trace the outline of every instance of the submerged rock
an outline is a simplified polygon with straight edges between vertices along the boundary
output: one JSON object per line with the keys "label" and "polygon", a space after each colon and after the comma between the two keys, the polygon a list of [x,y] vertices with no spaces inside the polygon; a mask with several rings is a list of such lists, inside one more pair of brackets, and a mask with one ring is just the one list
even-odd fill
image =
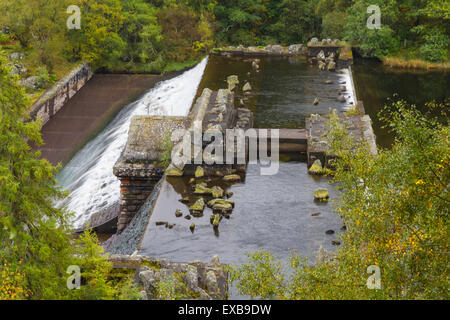
{"label": "submerged rock", "polygon": [[218,228],[220,221],[220,216],[219,214],[215,214],[214,218],[213,223],[214,228]]}
{"label": "submerged rock", "polygon": [[183,176],[183,171],[177,168],[172,164],[170,164],[166,170],[166,176],[173,177],[179,177]]}
{"label": "submerged rock", "polygon": [[329,191],[327,189],[323,188],[319,188],[314,192],[314,196],[315,200],[322,201],[327,201],[329,198]]}
{"label": "submerged rock", "polygon": [[223,177],[223,180],[229,182],[233,182],[242,180],[241,179],[241,177],[239,175],[235,174],[230,174],[232,175],[227,175]]}
{"label": "submerged rock", "polygon": [[213,186],[212,188],[208,188],[205,183],[200,183],[196,185],[194,189],[194,194],[198,195],[202,195],[211,196],[214,198],[220,198],[224,197],[224,191],[221,187],[217,186]]}
{"label": "submerged rock", "polygon": [[179,199],[179,203],[180,202],[184,204],[186,204],[190,202],[189,197],[184,197],[181,199]]}
{"label": "submerged rock", "polygon": [[175,212],[175,216],[177,217],[181,217],[183,214],[184,213],[180,210],[178,208]]}
{"label": "submerged rock", "polygon": [[212,197],[217,198],[222,198],[224,195],[224,191],[221,187],[217,186],[213,186],[211,189],[211,193]]}
{"label": "submerged rock", "polygon": [[330,61],[327,68],[328,68],[329,71],[334,71],[336,68],[336,63],[334,61]]}
{"label": "submerged rock", "polygon": [[231,213],[233,209],[233,205],[229,203],[223,202],[224,203],[216,202],[212,207],[214,213],[229,214]]}
{"label": "submerged rock", "polygon": [[320,159],[317,159],[310,168],[309,167],[308,173],[312,175],[323,175],[324,173],[324,171]]}
{"label": "submerged rock", "polygon": [[206,183],[199,183],[195,185],[194,190],[194,194],[199,195],[210,195],[212,193],[211,189],[206,186]]}
{"label": "submerged rock", "polygon": [[319,61],[318,64],[319,69],[321,70],[325,70],[326,68],[326,63],[322,61]]}
{"label": "submerged rock", "polygon": [[208,201],[207,205],[209,208],[213,208],[214,206],[218,204],[222,204],[231,205],[232,208],[234,208],[235,204],[233,201],[221,199],[215,199]]}
{"label": "submerged rock", "polygon": [[231,91],[233,91],[235,88],[237,84],[239,84],[238,76],[236,75],[232,75],[227,78],[228,85],[228,89]]}
{"label": "submerged rock", "polygon": [[195,177],[198,178],[200,178],[204,176],[204,169],[200,166],[199,165],[196,169],[195,173]]}
{"label": "submerged rock", "polygon": [[331,235],[335,233],[335,231],[333,230],[328,230],[325,232],[327,235]]}

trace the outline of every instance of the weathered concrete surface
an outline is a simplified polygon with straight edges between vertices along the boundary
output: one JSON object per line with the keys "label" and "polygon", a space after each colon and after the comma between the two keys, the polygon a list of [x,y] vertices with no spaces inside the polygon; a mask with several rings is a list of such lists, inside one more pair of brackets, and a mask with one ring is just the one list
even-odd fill
{"label": "weathered concrete surface", "polygon": [[[329,119],[327,116],[312,115],[306,119],[308,146],[307,152],[308,162],[308,166],[311,166],[315,161],[319,159],[324,167],[328,167],[332,168],[331,160],[336,158],[336,156],[330,152],[330,145],[327,136],[330,130],[328,123]],[[372,128],[372,121],[368,115],[360,114],[352,116],[339,115],[339,122],[344,125],[348,135],[352,135],[356,141],[364,141],[368,144],[371,154],[377,154],[376,138]]]}
{"label": "weathered concrete surface", "polygon": [[134,116],[131,121],[128,139],[125,149],[113,168],[113,173],[121,180],[120,209],[117,231],[121,233],[139,210],[142,205],[152,192],[156,184],[163,177],[163,167],[159,164],[165,147],[165,140],[170,138],[172,132],[178,129],[186,129],[190,124],[190,120],[185,117],[166,117]]}
{"label": "weathered concrete surface", "polygon": [[152,87],[162,78],[154,75],[115,75],[97,74],[65,104],[63,108],[50,119],[43,127],[41,131],[44,144],[38,148],[42,153],[42,157],[47,159],[53,164],[61,163],[66,164],[78,149],[82,147],[86,142],[103,128],[110,118],[115,116],[122,107]]}
{"label": "weathered concrete surface", "polygon": [[86,62],[77,67],[65,77],[49,89],[35,102],[31,108],[30,115],[33,120],[40,119],[43,124],[47,123],[69,100],[71,98],[90,80],[93,75],[93,73],[90,67]]}

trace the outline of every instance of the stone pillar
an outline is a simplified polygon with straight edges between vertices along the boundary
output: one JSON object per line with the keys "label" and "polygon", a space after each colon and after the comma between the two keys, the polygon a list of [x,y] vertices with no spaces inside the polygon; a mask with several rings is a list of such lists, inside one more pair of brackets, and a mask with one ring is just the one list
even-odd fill
{"label": "stone pillar", "polygon": [[164,149],[167,142],[167,138],[171,138],[171,134],[178,129],[184,129],[190,125],[190,121],[185,117],[170,117],[136,116],[132,118],[126,146],[120,157],[114,166],[113,171],[114,175],[119,178],[121,183],[120,192],[120,210],[118,218],[118,222],[117,233],[121,233],[127,226],[153,191],[155,186],[164,175],[164,170],[161,164],[162,154],[169,151]]}
{"label": "stone pillar", "polygon": [[120,192],[120,210],[118,220],[117,233],[121,233],[130,222],[139,210],[145,201],[152,192],[154,187],[163,176],[163,170],[159,167],[148,168],[142,178],[140,171],[126,170],[121,172],[120,168],[116,168],[115,173],[119,178],[121,183]]}

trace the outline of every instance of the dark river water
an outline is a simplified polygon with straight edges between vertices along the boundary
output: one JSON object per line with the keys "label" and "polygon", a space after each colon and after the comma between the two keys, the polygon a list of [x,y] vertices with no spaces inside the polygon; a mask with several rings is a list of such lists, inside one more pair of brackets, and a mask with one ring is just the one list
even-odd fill
{"label": "dark river water", "polygon": [[378,117],[378,113],[385,105],[389,103],[389,99],[395,99],[393,95],[397,95],[397,97],[417,106],[419,110],[427,112],[425,103],[431,101],[444,102],[450,98],[450,72],[407,72],[389,69],[384,67],[382,63],[376,60],[364,59],[356,59],[353,67],[354,81],[358,100],[363,100],[367,115],[369,114],[373,122],[374,131],[377,138],[377,144],[385,148],[389,148],[392,144],[394,137],[388,130],[382,128],[383,124]]}
{"label": "dark river water", "polygon": [[[220,223],[219,231],[215,232],[210,222],[211,209],[205,209],[204,216],[187,221],[184,217],[176,218],[174,213],[177,209],[182,210],[184,216],[189,214],[189,207],[177,201],[190,189],[186,179],[175,178],[164,182],[162,190],[153,210],[151,219],[141,245],[140,254],[168,258],[177,261],[190,261],[194,260],[209,261],[213,255],[218,254],[222,262],[234,264],[246,261],[247,253],[260,249],[268,250],[281,259],[287,259],[293,249],[299,254],[311,256],[321,246],[329,250],[333,250],[332,242],[342,226],[340,218],[333,213],[332,202],[323,204],[315,202],[313,194],[315,189],[320,187],[329,188],[331,199],[336,199],[335,191],[325,178],[315,178],[307,174],[307,163],[280,163],[280,171],[274,176],[260,176],[259,165],[249,165],[244,182],[231,185],[226,185],[211,181],[208,186],[219,185],[235,194],[229,199],[235,202],[235,208],[229,220],[225,219]],[[158,221],[164,221],[175,225],[172,230],[161,226],[155,226]],[[194,233],[188,229],[193,221],[196,225]],[[327,235],[326,230],[335,230],[335,235]]]}

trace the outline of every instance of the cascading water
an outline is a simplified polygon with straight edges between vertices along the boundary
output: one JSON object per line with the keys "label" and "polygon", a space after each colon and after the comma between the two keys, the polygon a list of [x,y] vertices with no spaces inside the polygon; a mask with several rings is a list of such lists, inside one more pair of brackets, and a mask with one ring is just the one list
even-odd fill
{"label": "cascading water", "polygon": [[154,115],[183,116],[187,115],[194,99],[208,60],[206,58],[194,68],[185,72],[179,76],[159,83],[139,100],[126,106],[106,128],[95,138],[76,154],[57,176],[57,180],[65,190],[70,191],[70,197],[60,202],[58,206],[66,205],[69,210],[75,213],[73,224],[79,226],[89,219],[90,215],[113,204],[119,200],[120,194],[120,182],[113,174],[113,166],[119,157],[126,144],[131,117],[138,115]]}

